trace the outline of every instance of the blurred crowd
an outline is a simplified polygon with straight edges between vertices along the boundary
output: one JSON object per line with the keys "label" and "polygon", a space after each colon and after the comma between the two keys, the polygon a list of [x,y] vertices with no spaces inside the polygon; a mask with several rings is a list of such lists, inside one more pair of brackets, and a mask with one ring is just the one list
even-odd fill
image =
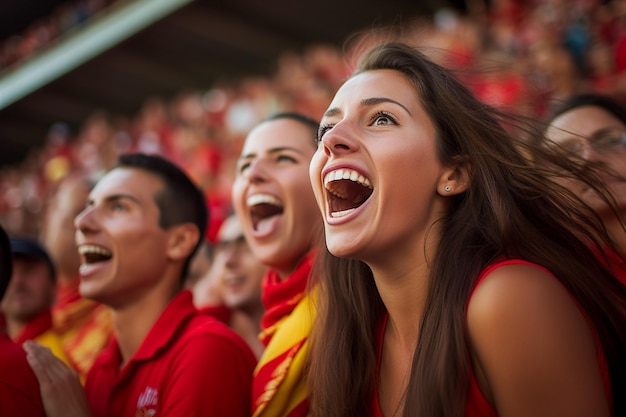
{"label": "blurred crowd", "polygon": [[11,67],[36,52],[42,50],[51,45],[56,41],[88,21],[92,17],[117,0],[74,0],[60,4],[50,15],[40,18],[27,27],[23,32],[14,34],[0,43],[0,72]]}
{"label": "blurred crowd", "polygon": [[[488,5],[482,0],[467,0],[467,11],[461,13],[452,9],[441,9],[432,16],[416,18],[401,25],[366,30],[349,37],[342,46],[314,44],[301,51],[286,51],[278,58],[275,72],[269,77],[247,77],[234,82],[218,82],[207,91],[183,91],[171,101],[155,96],[147,99],[134,116],[122,115],[103,109],[93,113],[75,133],[62,120],[50,127],[43,147],[32,150],[27,158],[19,164],[2,168],[0,175],[0,222],[10,234],[37,235],[45,205],[61,180],[71,173],[80,172],[96,178],[107,170],[120,152],[137,151],[162,155],[180,165],[205,190],[211,212],[211,223],[206,235],[211,241],[215,238],[219,225],[228,214],[235,162],[247,132],[269,114],[282,110],[296,111],[319,120],[339,85],[351,72],[359,52],[383,39],[396,39],[418,46],[433,59],[458,72],[459,76],[483,101],[538,118],[544,118],[559,100],[579,92],[599,92],[622,97],[626,95],[626,0],[493,0]],[[111,2],[104,0],[89,0],[79,3],[97,8]],[[4,44],[0,68],[8,63]],[[24,53],[33,52],[37,47],[22,46]]]}

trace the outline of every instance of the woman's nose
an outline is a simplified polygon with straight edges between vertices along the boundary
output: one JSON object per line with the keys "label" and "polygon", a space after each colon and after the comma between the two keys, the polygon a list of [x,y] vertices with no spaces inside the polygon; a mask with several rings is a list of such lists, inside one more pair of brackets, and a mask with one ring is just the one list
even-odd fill
{"label": "woman's nose", "polygon": [[337,155],[356,151],[359,147],[359,142],[354,128],[345,121],[338,123],[329,130],[322,136],[321,141],[325,154],[329,156],[333,154]]}
{"label": "woman's nose", "polygon": [[264,182],[267,178],[266,167],[265,169],[263,161],[259,160],[254,160],[256,161],[251,161],[244,173],[244,178],[246,178],[249,182],[254,183]]}
{"label": "woman's nose", "polygon": [[601,159],[602,159],[601,152],[593,146],[593,144],[587,141],[585,141],[581,149],[580,154],[586,161],[597,161]]}
{"label": "woman's nose", "polygon": [[75,217],[74,221],[74,225],[77,231],[85,232],[86,231],[92,230],[95,228],[94,221],[94,207],[86,207]]}

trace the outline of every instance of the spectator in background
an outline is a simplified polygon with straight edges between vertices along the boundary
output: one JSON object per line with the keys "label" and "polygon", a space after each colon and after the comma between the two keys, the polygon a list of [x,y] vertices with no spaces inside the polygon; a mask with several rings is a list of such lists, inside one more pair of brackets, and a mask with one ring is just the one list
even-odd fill
{"label": "spectator in background", "polygon": [[180,168],[161,157],[142,154],[128,154],[120,156],[118,164],[101,179],[90,193],[86,207],[75,219],[76,239],[81,257],[80,293],[87,298],[95,300],[111,308],[115,332],[114,342],[101,354],[87,376],[84,393],[75,375],[48,351],[34,342],[27,342],[24,346],[28,353],[28,359],[42,386],[42,394],[48,417],[75,416],[133,416],[137,415],[184,416],[247,416],[250,408],[250,389],[252,372],[256,361],[251,351],[240,337],[217,320],[198,314],[192,303],[192,293],[183,289],[187,268],[203,237],[207,222],[207,211],[204,195]]}
{"label": "spectator in background", "polygon": [[609,96],[598,94],[583,94],[573,96],[562,102],[547,121],[546,138],[564,148],[575,161],[580,161],[583,170],[588,166],[601,166],[609,170],[602,178],[615,199],[620,210],[619,216],[600,198],[594,190],[584,187],[580,189],[581,184],[572,184],[572,190],[583,197],[597,213],[617,246],[619,253],[611,257],[611,266],[615,275],[626,285],[626,265],[622,259],[626,254],[626,232],[625,228],[626,218],[626,109],[623,104]]}
{"label": "spectator in background", "polygon": [[[39,392],[39,385],[26,360],[26,354],[20,346],[11,340],[3,328],[0,331],[0,416],[15,417],[41,417],[45,415]],[[12,273],[12,254],[9,240],[4,228],[0,225],[0,298],[1,300],[10,284]]]}
{"label": "spectator in background", "polygon": [[255,371],[253,386],[253,416],[305,416],[308,412],[308,391],[304,375],[304,369],[308,346],[308,338],[314,315],[313,303],[307,292],[312,265],[321,242],[321,218],[317,210],[307,173],[310,160],[316,149],[315,137],[318,125],[314,120],[296,113],[278,113],[259,124],[248,134],[237,165],[237,173],[232,191],[233,205],[243,227],[245,238],[254,255],[269,268],[263,282],[262,295],[266,311],[262,320],[261,340],[266,347]]}
{"label": "spectator in background", "polygon": [[56,301],[52,313],[54,327],[61,339],[62,346],[71,366],[80,376],[83,381],[96,358],[112,338],[113,329],[109,310],[98,302],[83,298],[79,292],[80,277],[79,272],[80,259],[75,237],[74,219],[86,205],[89,192],[94,182],[88,177],[79,173],[73,173],[59,183],[45,210],[42,232],[42,241],[56,266],[57,278],[57,290]]}
{"label": "spectator in background", "polygon": [[185,288],[192,290],[195,286],[209,271],[213,262],[213,253],[214,249],[212,244],[204,237],[197,251],[191,261],[187,272],[187,276],[185,279]]}
{"label": "spectator in background", "polygon": [[[261,320],[265,310],[261,296],[261,284],[266,268],[253,254],[245,239],[241,223],[237,216],[232,213],[222,224],[218,233],[212,269],[194,289],[194,301],[197,307],[201,308],[215,304],[213,291],[219,291],[218,297],[229,312],[227,324],[245,340],[258,358],[264,350],[264,346],[259,339],[261,328]],[[215,285],[212,281],[219,281]]]}
{"label": "spectator in background", "polygon": [[34,340],[45,346],[49,347],[54,354],[65,362],[69,363],[62,347],[60,339],[53,327],[51,310],[56,294],[56,274],[54,265],[46,251],[35,240],[27,238],[13,238],[10,242],[13,259],[13,271],[10,284],[1,302],[0,306],[6,320],[7,332],[16,343],[21,344],[27,340]]}

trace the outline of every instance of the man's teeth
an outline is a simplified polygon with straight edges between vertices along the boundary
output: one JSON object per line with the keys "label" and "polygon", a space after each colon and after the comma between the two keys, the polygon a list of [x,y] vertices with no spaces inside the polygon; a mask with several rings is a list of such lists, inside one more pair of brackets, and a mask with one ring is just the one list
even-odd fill
{"label": "man's teeth", "polygon": [[282,203],[278,199],[271,195],[265,194],[256,194],[248,197],[246,202],[249,207],[260,204],[269,204],[277,206],[282,206]]}
{"label": "man's teeth", "polygon": [[106,256],[111,256],[112,254],[110,251],[99,246],[91,245],[81,245],[78,249],[79,254],[84,255],[90,254],[94,254]]}
{"label": "man's teeth", "polygon": [[325,187],[329,183],[336,180],[340,180],[344,179],[359,183],[368,188],[373,188],[370,181],[362,175],[356,171],[349,169],[339,169],[327,173],[324,179],[324,183]]}
{"label": "man's teeth", "polygon": [[227,285],[237,285],[242,283],[246,280],[239,276],[234,276],[236,277],[225,277],[223,282]]}

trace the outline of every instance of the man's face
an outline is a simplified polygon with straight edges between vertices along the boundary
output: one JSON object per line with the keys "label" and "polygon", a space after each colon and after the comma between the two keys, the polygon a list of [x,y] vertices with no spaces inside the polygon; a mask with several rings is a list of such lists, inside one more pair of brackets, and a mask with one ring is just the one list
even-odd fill
{"label": "man's face", "polygon": [[248,307],[255,307],[261,304],[261,284],[266,268],[255,256],[246,242],[240,220],[235,216],[231,216],[224,223],[220,229],[217,245],[215,251],[215,262],[222,271],[221,278],[221,284],[223,300],[228,307],[236,309],[244,309]]}
{"label": "man's face", "polygon": [[[626,142],[626,125],[608,111],[596,106],[581,106],[566,112],[554,119],[546,134],[547,138],[559,144],[568,150],[577,152],[581,157],[588,161],[603,164],[611,173],[603,177],[605,184],[611,192],[622,210],[626,211]],[[580,194],[596,211],[604,220],[613,218],[613,213],[603,200],[599,199],[593,190],[584,188],[580,190],[578,185],[572,184],[572,190]]]}
{"label": "man's face", "polygon": [[55,284],[50,274],[51,274],[48,264],[43,260],[20,255],[13,257],[13,271],[10,284],[2,300],[1,305],[2,310],[7,318],[25,322],[29,321],[39,314],[49,309],[54,301],[55,291]]}
{"label": "man's face", "polygon": [[160,178],[141,169],[129,168],[116,168],[103,177],[90,193],[86,208],[75,218],[76,240],[81,256],[80,276],[81,274],[80,293],[85,297],[99,301],[110,306],[121,306],[142,296],[159,282],[168,264],[168,252],[169,230],[162,229],[159,224],[159,210],[154,197],[161,192],[164,186]]}

